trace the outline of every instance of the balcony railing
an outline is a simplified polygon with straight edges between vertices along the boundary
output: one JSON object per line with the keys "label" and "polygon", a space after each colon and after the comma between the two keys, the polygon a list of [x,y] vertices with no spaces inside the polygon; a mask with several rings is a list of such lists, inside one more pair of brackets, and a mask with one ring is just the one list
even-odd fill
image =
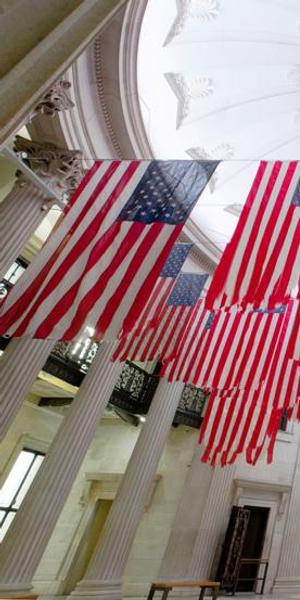
{"label": "balcony railing", "polygon": [[[119,377],[110,400],[111,405],[129,413],[137,415],[146,415],[159,382],[158,376],[149,373],[134,363],[126,362]],[[79,387],[96,354],[98,346],[87,334],[80,342],[57,342],[45,364],[43,370],[56,377],[75,386]],[[174,425],[183,424],[192,427],[199,428],[202,420],[202,415],[206,398],[202,391],[191,386],[186,386],[183,392],[174,421]],[[10,270],[8,276],[0,282],[0,300],[5,296],[19,275],[19,271],[24,271],[24,264],[20,261],[16,261]],[[0,342],[0,349],[4,350],[10,339],[1,337]]]}
{"label": "balcony railing", "polygon": [[203,418],[203,413],[207,397],[202,390],[190,385],[186,385],[183,391],[175,417],[174,422],[176,424],[183,424],[191,427],[200,428],[201,423]]}

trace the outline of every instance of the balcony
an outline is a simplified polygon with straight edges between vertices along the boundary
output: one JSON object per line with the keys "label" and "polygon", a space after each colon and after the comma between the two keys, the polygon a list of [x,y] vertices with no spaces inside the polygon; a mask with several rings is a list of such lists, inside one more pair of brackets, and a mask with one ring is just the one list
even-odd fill
{"label": "balcony", "polygon": [[[159,382],[159,377],[146,371],[137,364],[126,362],[124,365],[109,402],[110,408],[115,410],[124,417],[132,415],[146,415]],[[80,386],[97,352],[98,344],[90,338],[88,330],[86,335],[81,341],[75,342],[58,341],[44,366],[43,371],[77,388]],[[183,425],[195,428],[200,428],[206,397],[201,390],[187,385],[184,389],[174,420],[173,426]],[[0,283],[0,300],[5,297],[11,287],[22,273],[26,267],[22,261],[17,260],[6,276]],[[41,401],[41,405],[59,405],[70,403],[72,398],[46,398]],[[2,337],[0,341],[0,349],[4,350],[10,340]]]}
{"label": "balcony", "polygon": [[[110,406],[135,415],[146,415],[159,382],[159,377],[148,372],[134,363],[126,362],[119,377],[110,400]],[[53,350],[44,367],[45,371],[77,387],[80,385],[96,353],[98,344],[87,338],[83,343],[58,342]],[[206,397],[202,391],[192,386],[187,385],[184,389],[174,420],[174,426],[183,425],[200,428]]]}

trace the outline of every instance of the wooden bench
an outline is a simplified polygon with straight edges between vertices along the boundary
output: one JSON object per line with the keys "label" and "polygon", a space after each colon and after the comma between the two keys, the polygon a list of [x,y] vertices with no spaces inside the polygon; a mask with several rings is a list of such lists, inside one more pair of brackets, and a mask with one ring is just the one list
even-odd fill
{"label": "wooden bench", "polygon": [[7,597],[9,596],[0,596],[0,600],[36,600],[38,599],[38,595],[34,594],[30,594],[20,595],[14,594],[14,595]]}
{"label": "wooden bench", "polygon": [[206,589],[211,589],[214,600],[217,598],[220,586],[220,582],[211,581],[179,580],[169,581],[160,581],[152,583],[148,596],[147,600],[152,600],[154,595],[156,591],[163,591],[162,600],[166,600],[170,591],[175,588],[199,588],[201,589],[199,597],[199,600],[203,600],[205,593]]}

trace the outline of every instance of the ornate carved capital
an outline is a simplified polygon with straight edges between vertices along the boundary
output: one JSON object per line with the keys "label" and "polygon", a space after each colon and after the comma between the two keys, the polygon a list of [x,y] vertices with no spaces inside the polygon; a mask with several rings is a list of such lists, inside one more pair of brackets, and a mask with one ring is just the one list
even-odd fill
{"label": "ornate carved capital", "polygon": [[[47,185],[61,195],[66,194],[70,195],[77,187],[81,180],[84,174],[83,162],[82,161],[83,156],[81,152],[77,150],[70,150],[58,147],[54,144],[49,142],[39,142],[27,139],[17,135],[14,144],[14,150],[22,155],[22,158],[33,171],[40,177],[46,180]],[[23,184],[26,179],[22,174],[18,173],[18,179],[21,185]]]}
{"label": "ornate carved capital", "polygon": [[57,112],[62,111],[68,110],[74,107],[74,102],[69,98],[68,91],[71,86],[70,82],[63,80],[59,80],[55,82],[39,101],[34,110],[30,116],[29,120],[31,120],[39,114],[44,114],[53,117],[55,116]]}

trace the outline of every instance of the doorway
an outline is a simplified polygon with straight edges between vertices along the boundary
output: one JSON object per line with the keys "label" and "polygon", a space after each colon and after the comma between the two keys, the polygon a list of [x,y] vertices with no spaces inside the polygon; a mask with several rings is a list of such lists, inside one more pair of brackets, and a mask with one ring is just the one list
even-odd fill
{"label": "doorway", "polygon": [[87,524],[79,542],[66,579],[63,592],[64,595],[69,595],[74,590],[77,583],[83,578],[86,571],[94,550],[97,544],[112,504],[112,500],[106,500],[98,499],[95,504]]}
{"label": "doorway", "polygon": [[[250,512],[248,523],[244,540],[241,553],[241,558],[252,558],[256,559],[265,558],[262,555],[269,515],[270,509],[267,507],[253,506],[245,505],[244,508],[249,510]],[[255,578],[257,575],[259,567],[258,565],[242,565],[240,572],[240,577],[247,579]],[[255,582],[251,581],[242,581],[238,583],[237,591],[250,592],[255,590]]]}
{"label": "doorway", "polygon": [[[216,580],[221,581],[221,588],[231,592],[234,588],[239,566],[240,560],[244,558],[253,559],[267,558],[262,556],[270,509],[269,507],[252,505],[243,505],[242,507],[238,506],[233,506],[228,524],[216,575]],[[257,576],[259,565],[243,565],[240,570],[239,577],[248,581],[240,581],[237,587],[237,591],[244,592],[253,592],[255,589],[255,581],[252,580]]]}

